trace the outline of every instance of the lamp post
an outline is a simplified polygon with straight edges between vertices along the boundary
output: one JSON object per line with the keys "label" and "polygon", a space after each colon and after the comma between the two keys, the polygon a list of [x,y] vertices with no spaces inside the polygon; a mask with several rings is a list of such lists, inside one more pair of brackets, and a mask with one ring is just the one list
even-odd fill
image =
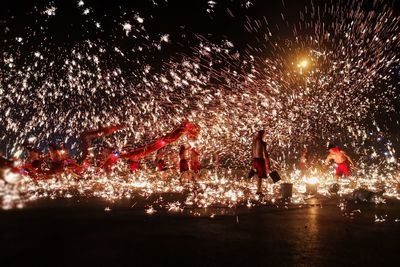
{"label": "lamp post", "polygon": [[307,67],[309,63],[307,59],[304,59],[297,64],[299,65],[297,65],[300,70],[300,74],[302,75],[303,73],[303,69]]}
{"label": "lamp post", "polygon": [[[299,69],[300,76],[301,75],[303,75],[303,70],[307,68],[309,64],[309,61],[306,59],[304,59],[300,61],[297,65],[297,66]],[[307,81],[307,77],[305,77],[305,90],[308,94]]]}

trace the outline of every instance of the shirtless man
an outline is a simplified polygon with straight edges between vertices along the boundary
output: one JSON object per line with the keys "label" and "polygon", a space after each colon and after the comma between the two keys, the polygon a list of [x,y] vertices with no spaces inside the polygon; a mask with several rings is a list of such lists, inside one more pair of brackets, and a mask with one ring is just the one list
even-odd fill
{"label": "shirtless man", "polygon": [[199,156],[200,157],[198,149],[195,147],[191,147],[190,150],[190,168],[196,176],[199,173],[201,168],[200,160]]}
{"label": "shirtless man", "polygon": [[60,149],[56,144],[50,143],[48,146],[51,163],[50,161],[50,169],[48,172],[48,174],[53,174],[61,172],[64,170],[64,163],[62,157],[63,157],[60,152],[62,151]]}
{"label": "shirtless man", "polygon": [[253,155],[252,169],[255,169],[255,174],[257,174],[257,189],[256,194],[263,197],[262,188],[262,180],[268,178],[268,175],[271,170],[271,165],[268,151],[267,150],[267,144],[265,140],[266,138],[266,130],[259,130],[253,139],[252,146],[252,157]]}
{"label": "shirtless man", "polygon": [[330,165],[329,164],[332,159],[337,165],[335,175],[336,180],[337,180],[343,175],[346,177],[350,175],[350,165],[355,166],[355,164],[349,156],[342,150],[338,147],[334,145],[329,145],[328,149],[329,153],[329,154],[326,159],[325,162],[326,165]]}
{"label": "shirtless man", "polygon": [[193,178],[190,172],[189,171],[189,167],[188,154],[189,150],[188,149],[185,145],[181,145],[180,147],[179,154],[180,161],[179,162],[179,168],[181,175],[180,174],[180,179],[181,183],[184,182],[188,182]]}
{"label": "shirtless man", "polygon": [[299,169],[302,176],[303,176],[307,175],[309,167],[308,160],[307,149],[303,149],[300,156],[299,161],[297,165],[298,171]]}
{"label": "shirtless man", "polygon": [[28,174],[33,177],[36,177],[36,175],[39,171],[40,172],[43,161],[42,157],[40,152],[32,146],[30,145],[28,145],[25,147],[28,153],[28,154],[24,168],[27,174]]}

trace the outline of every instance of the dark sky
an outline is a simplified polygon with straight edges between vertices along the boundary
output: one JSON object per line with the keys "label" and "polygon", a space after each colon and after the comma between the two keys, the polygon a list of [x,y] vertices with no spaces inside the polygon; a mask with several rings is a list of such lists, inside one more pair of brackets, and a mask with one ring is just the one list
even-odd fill
{"label": "dark sky", "polygon": [[[24,55],[31,55],[35,51],[39,51],[49,60],[62,65],[64,59],[61,55],[66,55],[71,48],[78,46],[88,40],[109,48],[119,47],[124,51],[131,51],[139,43],[147,41],[139,39],[148,34],[150,40],[159,38],[159,34],[168,34],[171,41],[167,44],[163,45],[162,50],[149,53],[129,54],[127,58],[141,57],[141,62],[146,62],[156,69],[162,67],[162,63],[173,57],[177,57],[181,54],[191,54],[194,46],[198,44],[198,36],[204,36],[211,42],[219,43],[223,40],[230,40],[242,55],[245,49],[260,46],[259,34],[246,30],[245,25],[247,21],[259,21],[265,25],[265,17],[272,28],[279,28],[279,37],[283,39],[292,34],[284,24],[298,22],[299,14],[310,1],[309,0],[287,1],[278,0],[268,1],[223,0],[219,1],[213,6],[206,0],[187,1],[175,0],[96,1],[92,0],[85,0],[83,6],[78,6],[78,0],[68,1],[63,0],[47,1],[11,1],[7,0],[2,2],[2,7],[0,15],[0,38],[3,42],[2,51],[13,51],[14,47],[18,47],[19,58],[25,59]],[[139,38],[134,40],[129,36],[125,36],[122,29],[123,22],[132,22],[137,14],[144,19],[144,31],[138,34]],[[134,72],[137,67],[131,60],[126,63],[121,60],[114,65],[119,65]],[[43,11],[52,6],[56,7],[55,16],[46,16]],[[21,44],[15,40],[20,37],[24,38]],[[87,7],[89,11],[88,15],[82,14]],[[102,28],[96,28],[96,23],[100,24]]]}
{"label": "dark sky", "polygon": [[[239,52],[249,46],[258,45],[257,34],[247,31],[244,26],[247,20],[264,22],[264,17],[268,22],[269,26],[279,32],[279,38],[293,37],[291,30],[285,24],[290,25],[299,23],[300,17],[300,12],[304,11],[307,5],[309,11],[311,6],[329,7],[340,2],[346,4],[350,1],[316,0],[268,0],[217,0],[212,8],[208,0],[183,1],[179,0],[137,0],[133,1],[121,0],[105,1],[85,0],[83,6],[78,7],[78,0],[28,1],[16,1],[4,0],[0,12],[0,38],[7,47],[7,43],[15,41],[16,37],[28,37],[29,41],[23,47],[28,51],[40,44],[45,45],[47,49],[55,49],[72,47],[87,39],[98,39],[111,45],[115,44],[129,47],[129,41],[123,39],[121,32],[122,23],[132,20],[134,16],[138,14],[145,19],[144,25],[149,35],[160,33],[169,34],[171,39],[168,49],[163,48],[163,53],[167,56],[190,49],[191,38],[196,34],[206,36],[211,42],[226,39],[233,41]],[[43,11],[50,6],[56,6],[56,16],[49,16],[43,15]],[[369,10],[371,1],[365,1],[364,9]],[[391,5],[400,7],[400,0],[394,0]],[[89,15],[82,15],[84,8],[89,8]],[[95,27],[95,21],[101,24],[100,30]],[[324,17],[325,22],[329,24],[329,18]]]}
{"label": "dark sky", "polygon": [[[138,14],[146,19],[145,24],[148,33],[161,32],[180,35],[185,32],[206,35],[213,35],[217,38],[226,37],[235,41],[239,47],[245,45],[252,34],[247,32],[244,28],[245,17],[258,18],[267,17],[272,24],[282,22],[281,13],[285,14],[285,19],[291,19],[298,20],[299,12],[309,1],[299,0],[283,4],[282,0],[264,1],[253,1],[249,8],[244,7],[247,1],[240,0],[236,1],[217,1],[211,12],[206,12],[210,7],[207,1],[154,0],[156,6],[152,0],[118,1],[95,1],[85,0],[83,8],[78,8],[78,1],[7,1],[2,1],[1,18],[3,28],[6,24],[9,30],[6,34],[3,29],[0,33],[3,40],[8,39],[13,36],[20,36],[30,32],[46,32],[47,37],[51,39],[49,44],[56,44],[64,46],[74,44],[92,36],[95,30],[92,20],[100,22],[103,30],[102,34],[95,34],[100,38],[109,38],[117,25]],[[38,15],[49,6],[56,6],[56,15],[49,18]],[[88,16],[81,15],[84,7],[91,8]]]}

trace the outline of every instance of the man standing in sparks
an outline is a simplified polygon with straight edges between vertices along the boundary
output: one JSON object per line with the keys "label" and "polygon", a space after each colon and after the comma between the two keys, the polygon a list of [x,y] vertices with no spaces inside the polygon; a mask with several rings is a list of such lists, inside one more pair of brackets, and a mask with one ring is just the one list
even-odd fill
{"label": "man standing in sparks", "polygon": [[332,159],[337,165],[335,175],[336,180],[340,180],[338,179],[343,175],[346,177],[350,175],[350,165],[355,166],[355,164],[349,156],[342,150],[338,147],[334,145],[329,145],[328,148],[329,154],[326,159],[325,162],[326,165],[330,165],[329,164]]}
{"label": "man standing in sparks", "polygon": [[266,138],[266,130],[260,130],[253,139],[252,146],[252,156],[253,158],[252,167],[257,175],[257,190],[256,194],[263,196],[262,189],[262,179],[267,179],[271,167],[269,155],[267,151],[267,145],[265,140]]}

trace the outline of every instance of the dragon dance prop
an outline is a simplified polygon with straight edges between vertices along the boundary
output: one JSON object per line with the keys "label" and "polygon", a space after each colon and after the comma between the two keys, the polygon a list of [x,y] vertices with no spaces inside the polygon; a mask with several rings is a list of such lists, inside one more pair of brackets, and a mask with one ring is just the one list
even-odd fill
{"label": "dragon dance prop", "polygon": [[80,139],[82,144],[82,163],[78,164],[75,160],[71,158],[67,159],[57,162],[48,162],[48,158],[37,160],[35,164],[27,163],[18,169],[18,173],[30,176],[33,180],[39,180],[52,178],[53,175],[68,171],[76,174],[80,174],[89,168],[90,165],[88,157],[89,153],[89,149],[92,145],[93,139],[104,137],[112,134],[122,128],[119,124],[114,126],[102,127],[96,130],[89,130],[84,132],[80,135]]}
{"label": "dragon dance prop", "polygon": [[[51,166],[43,168],[40,166],[47,164],[39,164],[42,165],[36,167],[29,163],[24,165],[19,172],[28,175],[33,179],[37,180],[44,179],[48,179],[52,177],[52,175],[67,171],[78,174],[80,174],[90,167],[89,150],[94,139],[104,137],[112,134],[122,128],[121,126],[117,125],[118,126],[103,127],[99,129],[86,131],[81,134],[80,137],[82,144],[82,162],[80,165],[73,159],[64,160],[63,165],[53,169]],[[178,127],[166,135],[156,140],[151,143],[120,154],[113,152],[108,158],[100,167],[106,171],[110,171],[114,165],[116,165],[119,159],[129,160],[131,165],[138,169],[138,161],[145,156],[166,146],[174,142],[186,134],[190,140],[196,140],[200,131],[200,127],[194,124],[188,122],[184,122]]]}
{"label": "dragon dance prop", "polygon": [[82,143],[82,157],[84,162],[89,153],[89,149],[92,145],[92,142],[94,139],[110,135],[115,132],[121,129],[123,127],[119,125],[115,125],[117,126],[103,127],[96,130],[91,130],[83,132],[80,136],[80,139]]}
{"label": "dragon dance prop", "polygon": [[170,133],[156,140],[149,144],[139,147],[127,152],[120,155],[121,159],[129,159],[133,161],[137,161],[145,156],[162,148],[169,144],[174,142],[185,134],[186,134],[190,140],[196,140],[200,131],[200,126],[196,125],[189,122],[184,122]]}

